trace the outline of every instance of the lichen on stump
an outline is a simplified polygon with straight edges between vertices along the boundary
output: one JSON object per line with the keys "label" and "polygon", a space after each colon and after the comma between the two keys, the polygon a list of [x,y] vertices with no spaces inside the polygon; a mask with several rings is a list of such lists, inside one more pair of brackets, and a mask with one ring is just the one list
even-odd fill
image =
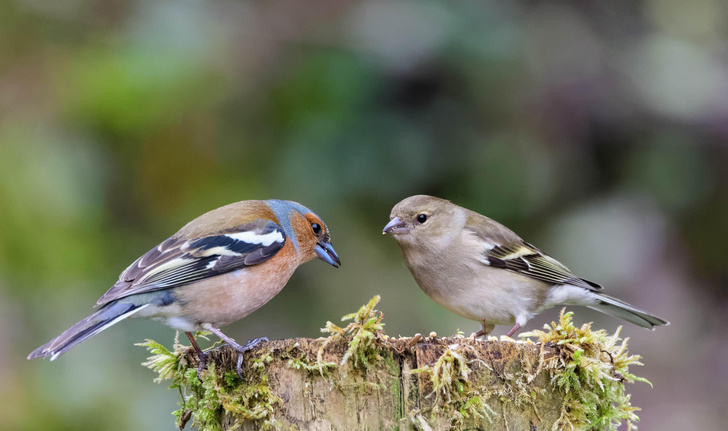
{"label": "lichen on stump", "polygon": [[610,336],[604,331],[592,331],[588,323],[578,328],[573,325],[571,313],[562,313],[559,321],[526,335],[537,338],[539,342],[489,339],[479,340],[458,335],[445,338],[390,338],[384,334],[381,314],[374,309],[380,298],[376,297],[356,313],[345,316],[351,323],[343,328],[328,322],[324,330],[330,334],[328,338],[275,340],[261,345],[245,355],[243,366],[245,381],[240,381],[235,372],[237,352],[226,346],[211,351],[207,370],[201,374],[202,383],[196,377],[197,358],[193,350],[176,342],[173,352],[152,341],[143,344],[154,354],[145,364],[159,373],[157,381],[170,380],[181,396],[181,409],[175,412],[180,428],[186,425],[207,431],[218,430],[296,429],[300,430],[443,429],[514,430],[615,429],[623,419],[631,429],[638,420],[624,390],[624,382],[645,381],[627,372],[629,365],[637,365],[640,358],[626,353],[626,340],[620,344],[618,333]]}

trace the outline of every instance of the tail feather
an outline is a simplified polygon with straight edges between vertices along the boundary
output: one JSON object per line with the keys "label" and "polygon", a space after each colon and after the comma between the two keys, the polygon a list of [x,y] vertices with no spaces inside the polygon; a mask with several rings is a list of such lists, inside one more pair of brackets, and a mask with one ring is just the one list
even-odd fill
{"label": "tail feather", "polygon": [[637,325],[645,328],[652,329],[656,326],[669,325],[667,321],[638,309],[625,302],[604,294],[596,294],[599,303],[588,307],[614,317],[620,318]]}
{"label": "tail feather", "polygon": [[27,358],[29,359],[51,357],[51,361],[55,359],[78,344],[95,335],[107,328],[145,308],[148,304],[140,305],[136,305],[128,303],[112,303],[103,307],[65,331],[59,336],[30,353]]}

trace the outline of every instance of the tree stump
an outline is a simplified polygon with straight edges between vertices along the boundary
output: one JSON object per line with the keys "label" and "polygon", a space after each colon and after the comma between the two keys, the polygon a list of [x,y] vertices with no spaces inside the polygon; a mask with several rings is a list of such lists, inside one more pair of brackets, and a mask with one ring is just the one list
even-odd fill
{"label": "tree stump", "polygon": [[144,344],[153,354],[144,365],[159,373],[158,381],[170,380],[181,396],[181,409],[175,412],[180,430],[188,424],[203,431],[272,429],[281,430],[445,430],[449,429],[492,430],[615,430],[625,420],[630,430],[639,419],[624,386],[624,382],[647,381],[629,373],[629,365],[641,365],[639,355],[629,355],[626,340],[602,330],[592,330],[590,323],[574,326],[571,313],[562,312],[559,321],[521,336],[536,337],[539,342],[515,341],[508,338],[480,340],[459,335],[446,338],[389,338],[383,332],[382,314],[373,309],[379,299],[375,297],[357,312],[343,317],[354,322],[343,328],[328,322],[322,331],[330,334],[328,338],[315,339],[299,338],[267,342],[246,353],[242,365],[242,381],[236,373],[238,355],[229,345],[209,351],[206,370],[197,375],[198,357],[192,348],[176,343],[173,352],[150,339]]}
{"label": "tree stump", "polygon": [[[257,385],[263,377],[275,398],[271,403],[272,411],[265,419],[253,420],[232,410],[223,409],[222,430],[256,430],[269,426],[275,429],[334,430],[448,429],[507,430],[550,430],[561,415],[563,396],[551,389],[549,373],[539,365],[542,352],[539,345],[523,342],[477,340],[461,337],[423,339],[418,342],[411,338],[389,339],[378,351],[379,358],[366,366],[343,365],[335,371],[324,369],[323,375],[316,367],[315,360],[325,340],[303,338],[272,341],[261,345],[246,355],[243,367],[245,379]],[[234,373],[238,354],[226,346],[210,353],[209,362],[220,377]],[[322,356],[324,362],[338,364],[349,348],[350,338],[341,338],[325,346]],[[416,370],[432,370],[447,351],[464,358],[463,363],[454,356],[443,358],[439,371],[448,370],[440,387],[436,388],[430,371],[412,372]],[[191,350],[187,356],[191,369],[197,365],[195,354]],[[261,362],[251,362],[251,358],[265,358],[264,370],[260,369]],[[553,348],[546,348],[542,354],[554,355]]]}

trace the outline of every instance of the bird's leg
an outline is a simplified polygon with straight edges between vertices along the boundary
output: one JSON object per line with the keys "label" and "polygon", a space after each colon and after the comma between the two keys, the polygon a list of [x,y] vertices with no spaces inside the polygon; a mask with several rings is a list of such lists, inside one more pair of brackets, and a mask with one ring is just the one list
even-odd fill
{"label": "bird's leg", "polygon": [[216,328],[215,328],[210,325],[205,325],[204,328],[212,332],[232,347],[238,352],[236,371],[239,377],[243,380],[242,365],[243,357],[244,353],[252,349],[260,343],[270,341],[265,337],[257,338],[249,341],[245,346],[242,346]]}
{"label": "bird's leg", "polygon": [[484,338],[494,329],[495,325],[491,324],[486,324],[485,319],[484,317],[482,320],[482,330],[479,331],[474,334],[475,338],[482,336]]}
{"label": "bird's leg", "polygon": [[514,327],[510,330],[508,332],[505,336],[510,337],[521,328],[519,323],[516,323]]}
{"label": "bird's leg", "polygon": [[202,380],[200,376],[201,371],[205,368],[206,362],[207,362],[208,354],[202,351],[202,350],[196,342],[194,335],[190,332],[185,332],[185,333],[192,345],[192,346],[196,352],[199,361],[199,365],[197,371],[197,378],[202,384]]}

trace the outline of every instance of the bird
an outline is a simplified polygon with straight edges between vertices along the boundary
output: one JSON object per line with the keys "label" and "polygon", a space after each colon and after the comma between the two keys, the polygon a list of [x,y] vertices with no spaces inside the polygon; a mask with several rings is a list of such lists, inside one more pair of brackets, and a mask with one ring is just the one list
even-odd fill
{"label": "bird", "polygon": [[185,332],[199,358],[198,379],[208,356],[196,343],[193,332],[203,330],[210,331],[238,351],[237,373],[242,378],[241,364],[244,353],[267,339],[263,337],[251,340],[243,347],[218,329],[243,318],[265,304],[281,291],[299,265],[317,258],[337,268],[342,264],[331,243],[329,229],[320,217],[310,209],[296,202],[272,199],[268,200],[248,200],[229,204],[208,212],[191,221],[170,237],[140,257],[121,273],[118,280],[96,303],[98,310],[28,355],[28,359],[50,357],[51,362],[80,343],[128,317],[144,317],[158,320],[175,330]]}
{"label": "bird", "polygon": [[393,207],[383,233],[394,237],[401,249],[406,265],[420,288],[438,304],[462,317],[482,323],[482,329],[475,333],[475,337],[488,335],[497,325],[513,325],[506,335],[510,338],[534,316],[557,305],[575,305],[587,307],[649,329],[670,323],[665,320],[638,309],[627,303],[602,292],[603,286],[575,275],[563,264],[522,239],[508,228],[494,220],[444,199],[426,195],[415,195],[402,200]]}

